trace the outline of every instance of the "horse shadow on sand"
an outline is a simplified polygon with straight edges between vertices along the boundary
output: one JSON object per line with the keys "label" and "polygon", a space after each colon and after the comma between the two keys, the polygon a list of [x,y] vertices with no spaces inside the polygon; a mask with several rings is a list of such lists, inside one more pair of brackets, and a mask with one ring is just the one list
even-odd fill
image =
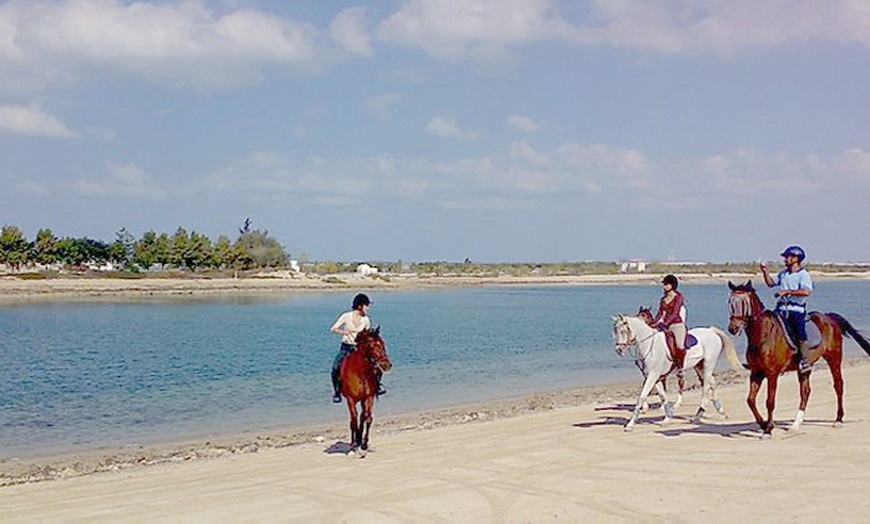
{"label": "horse shadow on sand", "polygon": [[[684,434],[707,435],[733,439],[758,439],[762,437],[763,433],[757,424],[750,419],[744,422],[724,423],[720,420],[715,422],[703,419],[699,422],[692,422],[692,416],[678,415],[670,422],[663,425],[664,415],[653,415],[639,418],[637,422],[638,426],[652,426],[657,427],[655,433],[668,437],[675,438]],[[629,417],[620,415],[614,416],[606,415],[599,420],[574,423],[574,427],[583,429],[603,426],[622,427],[628,422]],[[634,404],[615,404],[617,405],[595,408],[595,412],[614,411],[629,412],[634,410]],[[777,429],[782,430],[785,438],[800,435],[801,431],[794,433],[789,432],[791,421],[787,420],[782,420],[775,423]],[[833,426],[833,420],[815,419],[808,419],[804,421],[803,426],[829,427]],[[651,410],[656,409],[651,405]]]}
{"label": "horse shadow on sand", "polygon": [[325,449],[324,449],[323,453],[330,455],[338,454],[345,455],[349,455],[353,453],[363,456],[370,452],[374,452],[374,448],[370,444],[367,450],[363,451],[358,447],[354,447],[352,443],[341,441],[340,440],[335,442]]}
{"label": "horse shadow on sand", "polygon": [[328,447],[329,448],[324,449],[324,453],[329,454],[341,454],[345,455],[354,450],[352,443],[341,441],[337,441]]}

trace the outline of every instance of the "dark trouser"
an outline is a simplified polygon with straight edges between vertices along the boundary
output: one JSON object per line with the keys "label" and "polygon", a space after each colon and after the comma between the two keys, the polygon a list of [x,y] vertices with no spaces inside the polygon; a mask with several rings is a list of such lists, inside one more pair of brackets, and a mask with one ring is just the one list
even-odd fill
{"label": "dark trouser", "polygon": [[780,310],[780,313],[783,317],[788,333],[798,345],[807,340],[806,327],[806,315],[805,311],[785,310]]}
{"label": "dark trouser", "polygon": [[786,309],[779,312],[783,317],[789,336],[791,336],[798,348],[796,359],[799,364],[801,372],[805,371],[805,366],[808,366],[809,361],[806,328],[806,312]]}
{"label": "dark trouser", "polygon": [[333,389],[335,394],[339,394],[340,384],[340,364],[343,359],[355,349],[355,346],[344,343],[343,342],[340,347],[339,351],[334,360],[331,373]]}

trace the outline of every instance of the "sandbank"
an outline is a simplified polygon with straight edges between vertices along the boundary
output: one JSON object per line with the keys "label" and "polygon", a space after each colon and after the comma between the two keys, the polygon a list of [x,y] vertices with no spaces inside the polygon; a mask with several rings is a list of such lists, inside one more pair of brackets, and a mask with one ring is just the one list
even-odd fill
{"label": "sandbank", "polygon": [[[220,296],[284,295],[311,292],[370,290],[417,290],[480,286],[554,286],[659,284],[663,275],[652,273],[634,273],[603,275],[553,276],[481,276],[449,275],[443,276],[391,275],[363,276],[356,274],[318,275],[294,274],[284,270],[243,278],[146,278],[130,279],[108,278],[55,278],[40,280],[25,280],[12,276],[0,276],[0,302],[122,300],[174,298],[204,298]],[[691,273],[677,275],[684,284],[711,284],[760,280],[758,275],[737,273]],[[848,279],[870,279],[870,272],[825,273],[816,270],[813,274],[815,280]]]}
{"label": "sandbank", "polygon": [[730,417],[712,414],[700,424],[690,423],[700,393],[689,391],[675,421],[663,426],[660,409],[646,413],[632,433],[622,431],[640,383],[591,388],[386,419],[376,417],[368,455],[347,454],[346,428],[328,428],[299,437],[300,441],[272,446],[250,441],[247,446],[224,452],[214,443],[189,449],[189,455],[160,460],[151,454],[152,465],[119,462],[101,474],[77,475],[73,467],[59,480],[0,486],[0,522],[210,521],[473,522],[606,521],[864,521],[870,507],[865,491],[870,481],[870,405],[862,401],[870,395],[870,360],[863,356],[850,359],[845,367],[845,425],[833,429],[836,404],[829,373],[820,365],[812,375],[813,392],[803,430],[797,434],[785,430],[794,415],[798,396],[795,374],[785,374],[780,381],[774,438],[763,441],[745,403],[747,377],[730,372],[723,375],[719,395]]}

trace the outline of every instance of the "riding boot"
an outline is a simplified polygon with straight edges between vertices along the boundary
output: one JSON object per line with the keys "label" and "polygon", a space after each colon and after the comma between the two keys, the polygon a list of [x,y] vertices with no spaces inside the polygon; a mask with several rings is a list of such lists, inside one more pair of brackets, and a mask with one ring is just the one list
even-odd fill
{"label": "riding boot", "polygon": [[677,370],[678,375],[683,375],[683,370],[686,352],[686,349],[675,348],[674,354],[674,364]]}
{"label": "riding boot", "polygon": [[383,386],[381,382],[382,378],[382,372],[379,370],[375,372],[375,375],[377,384],[377,388],[376,395],[379,396],[387,393],[386,389]]}
{"label": "riding boot", "polygon": [[338,366],[335,366],[332,371],[332,382],[334,393],[332,399],[333,403],[341,403],[340,384],[340,379],[339,370]]}
{"label": "riding boot", "polygon": [[812,370],[812,365],[809,358],[808,354],[809,350],[809,345],[808,341],[801,341],[798,350],[797,354],[798,364],[798,370],[799,374],[803,374],[808,373]]}

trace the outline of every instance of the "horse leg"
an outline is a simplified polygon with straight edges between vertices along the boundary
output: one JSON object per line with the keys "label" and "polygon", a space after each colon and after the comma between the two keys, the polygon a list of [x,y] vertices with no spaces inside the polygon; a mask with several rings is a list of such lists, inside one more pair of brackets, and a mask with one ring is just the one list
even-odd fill
{"label": "horse leg", "polygon": [[767,397],[766,401],[767,415],[767,421],[764,430],[765,434],[769,436],[772,432],[774,428],[774,422],[773,415],[775,407],[776,395],[779,376],[775,374],[772,376],[767,376]]}
{"label": "horse leg", "polygon": [[[666,376],[662,376],[659,380],[658,384],[655,389],[660,399],[663,410],[665,406],[668,403],[667,392]],[[646,413],[650,408],[648,399],[642,403],[641,409],[641,413]],[[657,387],[660,385],[662,387]]]}
{"label": "horse leg", "polygon": [[840,345],[840,351],[830,350],[821,355],[827,363],[831,373],[834,389],[837,396],[837,417],[834,426],[838,428],[842,426],[844,413],[843,402],[843,395],[844,383],[842,373],[842,348]]}
{"label": "horse leg", "polygon": [[350,419],[351,441],[352,448],[358,447],[360,443],[359,434],[360,436],[360,429],[359,418],[356,403],[357,402],[349,398],[346,398],[349,411]]}
{"label": "horse leg", "polygon": [[369,396],[362,400],[361,425],[361,450],[368,450],[369,433],[372,423],[373,418],[372,415],[372,411],[374,400],[374,396]]}
{"label": "horse leg", "polygon": [[711,400],[715,395],[715,379],[712,372],[712,366],[704,366],[704,374],[701,380],[702,392],[701,400],[697,411],[693,419],[693,423],[700,423]]}
{"label": "horse leg", "polygon": [[670,422],[674,417],[674,410],[673,405],[669,403],[667,399],[666,392],[664,384],[664,380],[661,380],[656,383],[655,387],[658,394],[662,399],[662,408],[665,414],[665,417],[662,423],[664,424]]}
{"label": "horse leg", "polygon": [[685,387],[685,376],[681,373],[677,373],[678,387],[678,392],[676,400],[673,404],[673,406],[675,409],[680,407],[683,401],[683,394]]}
{"label": "horse leg", "polygon": [[756,401],[759,390],[765,377],[763,373],[756,371],[750,375],[750,386],[747,398],[747,403],[757,423],[761,428],[764,431],[766,428],[760,413],[757,408]]}
{"label": "horse leg", "polygon": [[651,373],[647,375],[640,393],[637,400],[636,405],[629,420],[624,427],[625,432],[632,431],[635,424],[640,413],[641,407],[646,400],[650,392],[657,382],[658,382],[660,375],[655,376]]}
{"label": "horse leg", "polygon": [[788,431],[799,431],[805,419],[805,412],[811,391],[810,377],[811,373],[798,374],[800,394],[800,403],[793,422]]}

